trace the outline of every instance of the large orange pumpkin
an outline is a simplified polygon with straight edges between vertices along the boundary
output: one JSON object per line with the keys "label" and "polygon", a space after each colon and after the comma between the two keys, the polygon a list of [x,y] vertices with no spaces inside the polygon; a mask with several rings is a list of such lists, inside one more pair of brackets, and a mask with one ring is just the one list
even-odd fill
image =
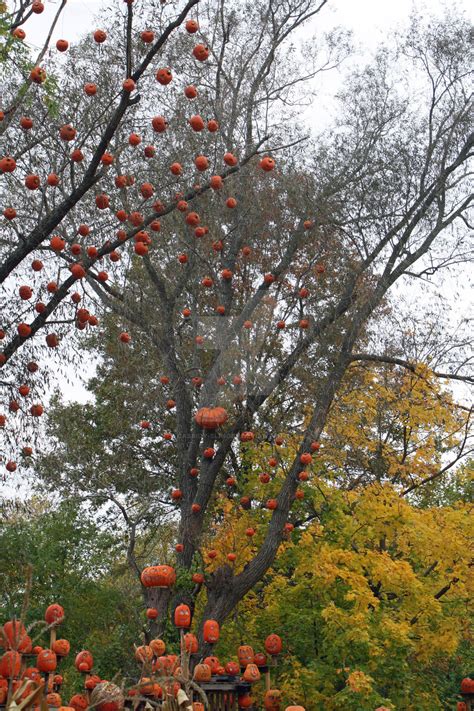
{"label": "large orange pumpkin", "polygon": [[215,430],[226,422],[228,418],[227,411],[222,407],[203,407],[198,410],[195,416],[195,420],[198,425],[204,429],[209,430]]}
{"label": "large orange pumpkin", "polygon": [[176,572],[171,566],[163,565],[158,566],[151,566],[144,569],[141,574],[141,581],[144,587],[156,587],[165,588],[172,587],[176,581]]}

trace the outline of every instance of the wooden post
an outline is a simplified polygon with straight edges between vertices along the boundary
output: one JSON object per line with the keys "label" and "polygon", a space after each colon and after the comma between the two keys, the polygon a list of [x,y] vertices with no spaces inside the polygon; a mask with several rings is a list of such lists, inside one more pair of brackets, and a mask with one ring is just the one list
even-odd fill
{"label": "wooden post", "polygon": [[[50,644],[49,646],[50,650],[53,650],[53,646],[56,641],[57,637],[57,629],[55,624],[50,630]],[[49,684],[52,676],[56,672],[49,672],[45,679],[45,697],[47,696],[49,689]]]}

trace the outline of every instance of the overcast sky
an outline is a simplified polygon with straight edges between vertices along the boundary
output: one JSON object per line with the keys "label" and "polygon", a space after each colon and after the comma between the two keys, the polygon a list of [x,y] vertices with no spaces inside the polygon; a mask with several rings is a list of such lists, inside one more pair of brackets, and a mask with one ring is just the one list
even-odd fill
{"label": "overcast sky", "polygon": [[[451,8],[458,7],[474,20],[474,3],[470,0],[454,0],[450,2],[438,0],[330,0],[317,18],[317,23],[326,28],[332,25],[340,25],[352,30],[356,41],[369,47],[373,47],[393,29],[395,25],[407,19],[413,10],[422,14],[435,16],[440,14],[445,6]],[[53,39],[63,38],[72,41],[95,28],[94,17],[106,3],[100,0],[69,0],[56,29]],[[52,2],[45,1],[46,9],[42,15],[33,15],[26,25],[27,41],[38,47],[51,19],[59,4],[59,0]]]}

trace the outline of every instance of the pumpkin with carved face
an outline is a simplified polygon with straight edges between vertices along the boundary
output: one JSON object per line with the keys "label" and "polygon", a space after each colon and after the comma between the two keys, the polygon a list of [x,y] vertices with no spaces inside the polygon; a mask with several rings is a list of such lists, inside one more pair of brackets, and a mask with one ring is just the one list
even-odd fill
{"label": "pumpkin with carved face", "polygon": [[247,665],[247,666],[244,672],[243,677],[244,681],[246,681],[250,683],[254,683],[260,680],[261,676],[260,672],[258,668],[255,664],[251,663]]}
{"label": "pumpkin with carved face", "polygon": [[238,657],[240,665],[243,668],[250,664],[254,664],[254,651],[252,647],[248,645],[241,645],[238,649]]}
{"label": "pumpkin with carved face", "polygon": [[264,707],[266,711],[280,711],[281,699],[281,692],[278,690],[269,690],[265,693],[264,702]]}

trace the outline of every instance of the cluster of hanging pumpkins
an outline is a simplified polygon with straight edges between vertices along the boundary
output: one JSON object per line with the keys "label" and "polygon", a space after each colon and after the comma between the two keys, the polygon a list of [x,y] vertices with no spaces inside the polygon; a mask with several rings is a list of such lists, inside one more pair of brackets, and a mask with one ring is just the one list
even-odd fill
{"label": "cluster of hanging pumpkins", "polygon": [[[102,246],[85,245],[84,240],[90,236],[91,228],[88,224],[79,224],[77,238],[68,241],[62,234],[54,234],[49,241],[49,251],[53,258],[69,250],[73,261],[69,266],[70,274],[78,285],[85,278],[89,268],[107,256],[113,264],[121,259],[120,251],[128,240],[133,239],[135,253],[140,256],[147,255],[153,240],[147,228],[154,234],[161,230],[159,217],[175,210],[183,213],[185,223],[199,240],[209,232],[196,211],[192,210],[182,191],[178,192],[168,204],[155,198],[155,187],[148,181],[139,186],[140,195],[145,201],[154,200],[150,207],[151,215],[142,213],[143,206],[128,213],[122,209],[116,211],[115,216],[120,225],[114,240],[107,239]],[[9,414],[0,414],[0,428],[5,426],[9,417],[20,410],[26,397],[26,412],[33,417],[42,416],[43,404],[31,401],[30,379],[39,366],[33,361],[27,365],[24,380],[18,386],[19,397],[13,395],[8,406]],[[207,188],[217,192],[223,190],[225,178],[238,166],[239,159],[228,151],[221,157],[224,165],[221,174],[211,175],[207,184],[195,189],[195,194]],[[75,309],[75,324],[78,329],[97,326],[100,321],[81,304],[83,296],[75,290],[70,297]],[[205,429],[214,429],[223,424],[227,418],[224,408],[202,408],[196,415],[196,421]],[[61,177],[51,172],[45,179],[35,174],[25,175],[24,182],[27,191],[34,191],[42,187],[53,190],[60,186]],[[30,283],[18,286],[18,294],[23,305],[31,301],[36,319],[47,310],[47,304],[40,300],[35,301],[35,289]],[[214,118],[206,122],[195,113],[188,121],[191,130],[198,133],[206,128],[211,134],[219,130],[218,122]],[[36,321],[28,323],[20,321],[12,333],[24,341],[36,334]],[[69,123],[58,128],[59,139],[68,145],[79,137],[77,129]],[[14,173],[18,168],[14,156],[6,155],[0,158],[0,174]],[[211,51],[204,43],[197,43],[191,53],[196,61],[205,63]],[[156,70],[156,81],[165,87],[173,81],[172,71],[167,67]],[[169,126],[166,117],[156,116],[150,121],[155,134],[164,134]],[[130,175],[117,175],[115,179],[116,189],[122,191],[132,186],[136,179]],[[95,196],[95,205],[98,210],[111,209],[111,197],[104,192]],[[200,174],[206,172],[210,166],[207,156],[197,155],[193,165]],[[276,161],[270,156],[263,156],[258,163],[262,171],[268,173],[274,169]],[[33,67],[31,80],[39,85],[46,80],[46,70],[42,67]],[[30,116],[22,116],[19,120],[21,131],[27,133],[35,128],[35,122]],[[4,208],[3,215],[8,224],[18,218],[16,207],[10,205]],[[55,333],[48,333],[44,338],[49,349],[59,347],[60,337]],[[146,45],[155,42],[155,33],[149,29],[140,32],[140,41]],[[62,285],[53,280],[43,285],[48,295],[54,297]],[[84,92],[89,101],[97,94],[97,85],[88,81],[84,86]],[[190,19],[185,22],[185,30],[192,36],[200,30],[197,20]],[[192,102],[199,94],[197,86],[184,86],[184,96]],[[129,95],[137,88],[134,79],[126,78],[122,86],[124,92]],[[98,46],[107,41],[107,33],[97,29],[92,35]],[[40,274],[45,266],[41,259],[32,259],[31,266],[33,273]],[[128,138],[131,148],[141,145],[142,137],[133,131]],[[74,149],[70,155],[72,163],[80,163],[85,157],[80,149]],[[106,151],[100,159],[104,167],[114,165],[114,156]],[[170,167],[170,173],[178,178],[183,173],[183,166],[175,161]],[[59,53],[67,52],[69,45],[66,40],[61,39],[55,44]],[[107,270],[102,268],[96,275],[98,281],[104,283],[110,278]],[[142,157],[149,159],[155,155],[155,146],[146,145]],[[6,470],[11,473],[17,469],[18,463],[15,458],[6,461]],[[224,201],[227,208],[232,209],[238,205],[234,196],[227,196]],[[229,283],[234,276],[230,269],[222,269],[221,278]],[[225,246],[220,238],[212,244],[217,256]],[[214,284],[212,277],[205,276],[201,283],[204,288],[211,288]],[[126,345],[132,340],[130,334],[124,331],[118,337]],[[20,27],[12,33],[21,42],[26,36]],[[21,453],[23,457],[33,456],[32,447],[24,446]],[[261,276],[267,285],[276,280],[271,273]],[[188,254],[178,254],[178,262],[183,265],[188,261]],[[245,259],[251,255],[250,246],[243,246],[242,255]],[[211,459],[216,452],[209,447],[202,455]],[[298,294],[301,299],[307,298],[309,291],[303,287]],[[308,319],[301,319],[299,325],[303,330],[309,327]],[[0,328],[0,341],[7,337],[8,329]],[[314,226],[313,220],[305,220],[304,227],[309,230]],[[189,319],[191,312],[187,307],[182,311],[184,319]],[[215,311],[225,316],[225,308],[219,304]],[[0,368],[6,361],[6,356],[0,352]],[[168,410],[174,408],[175,402],[170,399],[166,406]],[[195,377],[196,388],[203,383],[203,378]],[[280,330],[286,327],[280,320],[275,326]],[[270,500],[268,508],[274,510],[274,500]],[[245,321],[244,328],[251,328],[251,321]],[[166,433],[165,439],[172,439],[172,434]],[[41,8],[32,11],[37,14],[43,12]],[[44,6],[37,0],[32,5]],[[129,224],[129,232],[123,228]],[[197,503],[194,512],[198,514]]]}

